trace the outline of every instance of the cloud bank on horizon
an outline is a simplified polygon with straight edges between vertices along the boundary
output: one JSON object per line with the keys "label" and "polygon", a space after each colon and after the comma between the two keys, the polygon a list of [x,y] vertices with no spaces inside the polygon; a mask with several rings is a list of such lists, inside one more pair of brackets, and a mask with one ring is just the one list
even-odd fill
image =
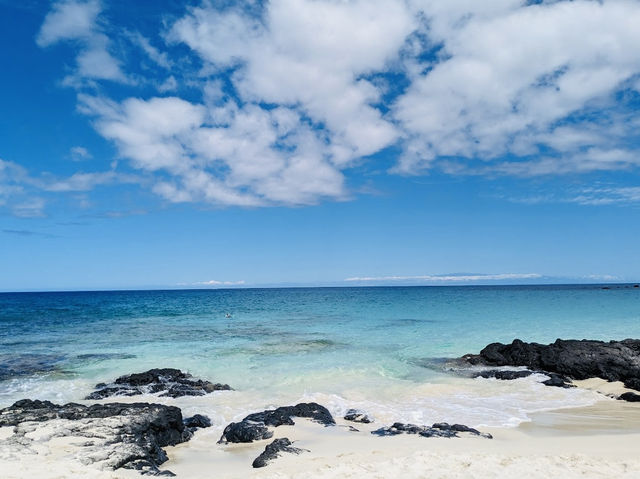
{"label": "cloud bank on horizon", "polygon": [[[484,175],[526,177],[635,169],[640,163],[640,118],[635,114],[640,100],[640,28],[640,2],[628,0],[586,1],[550,1],[496,0],[491,2],[416,0],[285,0],[233,2],[204,1],[141,31],[120,23],[108,0],[62,0],[53,2],[34,40],[44,50],[68,47],[72,53],[62,85],[77,91],[77,107],[102,137],[116,146],[119,158],[108,170],[63,177],[32,175],[14,162],[0,160],[0,205],[27,187],[42,192],[76,192],[114,183],[138,184],[172,203],[189,202],[238,206],[305,205],[327,200],[346,200],[354,194],[347,177],[375,155],[397,150],[388,174],[419,175],[433,170],[452,175]],[[608,186],[581,191],[564,200],[584,204],[638,202],[637,188]],[[17,216],[41,216],[44,200],[36,196],[12,209]],[[79,145],[69,153],[75,162],[90,158],[91,152]]]}

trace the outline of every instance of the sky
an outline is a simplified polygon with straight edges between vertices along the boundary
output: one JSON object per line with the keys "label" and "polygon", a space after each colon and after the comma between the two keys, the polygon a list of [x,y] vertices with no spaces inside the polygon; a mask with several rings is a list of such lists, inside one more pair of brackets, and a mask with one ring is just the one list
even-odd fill
{"label": "sky", "polygon": [[406,0],[212,0],[133,2],[122,0],[0,0],[0,291],[37,290],[411,284],[456,284],[633,282],[640,281],[640,54],[640,1]]}

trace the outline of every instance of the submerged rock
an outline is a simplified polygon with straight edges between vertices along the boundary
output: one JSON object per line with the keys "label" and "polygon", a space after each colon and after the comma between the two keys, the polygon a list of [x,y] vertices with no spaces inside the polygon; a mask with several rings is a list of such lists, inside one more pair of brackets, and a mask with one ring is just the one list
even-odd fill
{"label": "submerged rock", "polygon": [[530,376],[530,375],[534,374],[534,371],[528,370],[521,370],[517,371],[513,370],[486,370],[474,373],[472,377],[493,378],[501,380],[512,380]]}
{"label": "submerged rock", "polygon": [[24,354],[0,354],[0,381],[8,380],[13,378],[53,372],[56,371],[61,372],[60,365],[65,359],[64,355],[24,353]]}
{"label": "submerged rock", "polygon": [[540,370],[546,373],[554,373],[574,379],[586,379],[596,377],[611,381],[630,381],[640,378],[640,339],[626,339],[622,341],[564,340],[559,339],[548,345],[529,343],[516,339],[511,344],[493,343],[484,348],[478,355],[467,355],[462,358],[469,364],[491,366],[525,366],[533,370]]}
{"label": "submerged rock", "polygon": [[569,379],[562,375],[543,371],[525,370],[506,370],[490,369],[473,373],[471,377],[493,378],[501,380],[513,380],[530,376],[534,374],[541,374],[549,377],[549,379],[540,382],[548,387],[549,386],[567,388],[573,388],[577,386],[571,384]]}
{"label": "submerged rock", "polygon": [[274,410],[267,410],[246,416],[241,422],[231,423],[226,427],[218,443],[243,443],[252,442],[255,440],[267,439],[273,437],[273,432],[269,431],[267,426],[276,427],[283,425],[295,425],[293,417],[309,418],[316,422],[326,426],[331,425],[335,425],[335,421],[331,414],[325,407],[315,403],[300,403],[294,406],[290,406],[280,407]]}
{"label": "submerged rock", "polygon": [[493,438],[491,434],[481,432],[473,428],[460,424],[436,423],[431,426],[419,426],[411,424],[395,423],[392,426],[380,428],[370,433],[379,436],[390,436],[402,434],[415,434],[424,437],[442,437],[447,438],[460,437],[457,433],[466,433],[473,436],[477,436],[489,439]]}
{"label": "submerged rock", "polygon": [[373,422],[373,421],[365,412],[354,409],[349,409],[345,415],[344,419],[349,421],[363,423],[367,424]]}
{"label": "submerged rock", "polygon": [[[89,406],[72,403],[59,405],[46,401],[24,399],[0,411],[0,426],[14,426],[14,434],[4,441],[8,447],[22,447],[30,450],[41,441],[57,437],[72,437],[87,438],[87,442],[75,444],[78,448],[77,459],[86,464],[96,463],[100,466],[112,469],[126,468],[140,471],[144,474],[163,475],[173,475],[168,471],[160,471],[158,467],[168,459],[163,447],[176,445],[189,440],[193,434],[184,426],[181,410],[174,406],[144,403],[125,404],[121,403],[96,404]],[[35,433],[45,421],[48,429],[42,439]]]}
{"label": "submerged rock", "polygon": [[100,383],[96,385],[96,390],[84,399],[93,400],[103,399],[115,396],[132,396],[141,394],[162,392],[161,397],[201,396],[214,391],[225,390],[233,390],[228,384],[213,383],[205,380],[193,378],[190,374],[170,368],[152,369],[145,372],[122,376],[110,384]]}
{"label": "submerged rock", "polygon": [[274,440],[272,443],[268,444],[263,452],[253,461],[252,466],[254,468],[259,468],[267,466],[269,462],[277,458],[280,452],[284,452],[298,454],[305,451],[305,450],[293,447],[291,441],[287,438],[280,438]]}

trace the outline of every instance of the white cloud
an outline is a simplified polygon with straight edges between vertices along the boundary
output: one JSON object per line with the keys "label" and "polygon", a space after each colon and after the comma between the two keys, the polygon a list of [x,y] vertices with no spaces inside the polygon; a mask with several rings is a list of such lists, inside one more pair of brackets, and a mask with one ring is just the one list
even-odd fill
{"label": "white cloud", "polygon": [[27,183],[29,178],[27,171],[18,164],[0,159],[0,207],[7,207],[11,209],[13,205],[23,200],[25,196],[25,183]]}
{"label": "white cloud", "polygon": [[19,202],[12,205],[11,210],[12,214],[17,217],[26,218],[36,218],[45,216],[44,212],[45,202],[44,198],[37,197],[33,197],[23,201]]}
{"label": "white cloud", "polygon": [[406,276],[391,276],[369,277],[351,277],[343,280],[349,282],[409,282],[413,281],[424,282],[467,282],[490,281],[512,280],[533,279],[540,279],[542,275],[535,273],[502,273],[500,274],[478,274],[428,275]]}
{"label": "white cloud", "polygon": [[129,34],[130,39],[139,47],[143,50],[146,55],[156,64],[165,69],[171,69],[172,64],[167,53],[160,50],[152,45],[149,39],[138,32],[134,32]]}
{"label": "white cloud", "polygon": [[70,158],[74,161],[82,161],[87,160],[92,158],[91,154],[85,147],[79,146],[75,146],[70,149]]}
{"label": "white cloud", "polygon": [[103,32],[97,21],[102,8],[101,2],[97,0],[61,0],[54,3],[51,10],[47,15],[36,39],[39,46],[47,47],[62,41],[75,41],[82,45],[76,59],[76,70],[74,74],[65,78],[64,85],[80,87],[88,80],[108,80],[120,82],[129,82],[121,69],[120,62],[109,52],[110,46],[109,38]]}
{"label": "white cloud", "polygon": [[[226,96],[220,84],[208,81],[203,84],[204,102],[198,103],[174,97],[141,99],[131,98],[118,104],[104,98],[80,95],[80,110],[95,117],[98,132],[117,144],[121,156],[129,159],[135,168],[161,174],[152,190],[172,202],[196,201],[241,206],[313,204],[323,198],[341,199],[347,197],[342,170],[355,160],[393,144],[398,138],[397,128],[372,104],[380,101],[381,90],[363,76],[386,68],[414,27],[414,19],[403,3],[358,0],[344,3],[297,0],[277,0],[268,4],[261,20],[236,7],[219,12],[211,5],[190,9],[188,14],[173,25],[168,36],[169,41],[185,43],[198,54],[209,71],[237,68],[231,80],[241,101]],[[169,61],[141,35],[135,35],[137,44],[160,65]],[[175,78],[170,77],[159,90],[172,91],[177,84]]]}
{"label": "white cloud", "polygon": [[84,96],[81,100],[81,111],[97,116],[96,127],[103,136],[116,142],[122,156],[130,159],[134,167],[147,171],[168,173],[170,178],[159,181],[154,188],[155,192],[173,202],[195,201],[246,206],[256,206],[264,204],[309,204],[322,197],[339,197],[344,195],[342,174],[326,160],[326,149],[319,132],[300,124],[296,111],[282,108],[267,110],[251,104],[240,107],[231,101],[210,112],[204,105],[191,103],[176,97],[154,98],[147,100],[129,99],[120,104]]}
{"label": "white cloud", "polygon": [[[42,196],[47,193],[61,193],[88,192],[99,186],[118,184],[142,184],[145,180],[138,175],[126,174],[112,170],[100,172],[83,173],[79,172],[67,177],[59,177],[46,172],[38,175],[32,175],[25,169],[18,164],[0,159],[0,205],[17,217],[43,217],[48,198]],[[79,203],[80,207],[89,200],[85,197],[81,197]]]}
{"label": "white cloud", "polygon": [[640,203],[640,186],[628,186],[626,187],[611,187],[589,188],[585,188],[578,194],[567,199],[567,201],[585,205],[598,205],[621,204]]}
{"label": "white cloud", "polygon": [[[55,2],[37,37],[38,45],[49,46],[61,41],[74,41],[79,47],[76,72],[65,83],[80,89],[78,110],[92,117],[98,133],[117,144],[118,151],[133,167],[154,176],[151,189],[168,201],[248,206],[312,204],[322,200],[349,198],[344,171],[390,146],[399,145],[405,150],[394,171],[414,175],[435,166],[448,174],[505,175],[524,177],[630,169],[639,166],[640,120],[619,92],[639,87],[640,58],[635,52],[640,41],[640,2],[626,0],[586,1],[546,1],[532,6],[524,0],[450,0],[274,0],[264,3],[208,2],[187,9],[183,17],[164,25],[158,38],[122,29],[119,35],[144,53],[161,74],[151,79],[123,73],[124,60],[114,57],[111,38],[119,31],[104,21],[99,0],[63,0]],[[131,77],[155,86],[158,92],[175,96],[141,97],[118,93],[118,101],[111,100],[104,89],[86,89],[104,79],[132,84]],[[391,73],[405,77],[406,85],[396,91],[398,85],[384,75]],[[192,92],[187,99],[178,97],[178,81]],[[169,54],[178,50],[191,56],[175,58]],[[78,187],[83,176],[65,184]]]}
{"label": "white cloud", "polygon": [[170,76],[165,79],[157,88],[160,93],[165,93],[176,90],[178,86],[178,82],[177,81],[173,75]]}
{"label": "white cloud", "polygon": [[54,3],[51,10],[47,15],[36,39],[39,46],[48,46],[63,40],[88,39],[94,32],[96,19],[101,10],[100,2],[96,0],[81,1],[71,0],[62,0]]}
{"label": "white cloud", "polygon": [[314,122],[325,125],[330,136],[331,161],[338,165],[347,164],[355,158],[374,153],[398,139],[398,131],[372,104],[378,102],[381,91],[361,76],[385,69],[387,62],[395,57],[405,38],[414,29],[414,20],[402,2],[390,2],[382,0],[359,0],[348,2],[297,0],[276,0],[269,3],[262,20],[250,17],[238,10],[218,11],[210,7],[196,8],[174,25],[169,39],[186,43],[214,67],[223,68],[234,65],[240,66],[232,79],[242,98],[250,101],[272,103],[297,108]]}
{"label": "white cloud", "polygon": [[245,281],[244,280],[238,281],[226,281],[208,280],[210,281],[206,281],[193,283],[193,285],[202,286],[237,286],[244,285]]}
{"label": "white cloud", "polygon": [[43,191],[56,192],[76,192],[93,190],[97,186],[111,184],[140,183],[141,179],[135,176],[116,173],[115,171],[108,171],[104,172],[84,173],[76,173],[67,178],[57,179],[46,177],[35,182]]}
{"label": "white cloud", "polygon": [[[507,1],[491,3],[469,2],[416,2],[428,18],[426,33],[432,43],[443,45],[440,55],[427,72],[417,71],[411,58],[412,85],[396,105],[395,112],[410,139],[399,169],[414,174],[440,157],[459,157],[489,160],[508,154],[523,156],[540,154],[540,146],[552,148],[563,157],[552,157],[530,169],[529,174],[616,168],[631,164],[627,159],[622,160],[608,131],[612,127],[594,124],[580,118],[568,120],[569,115],[582,112],[605,115],[616,106],[613,95],[624,83],[640,72],[640,58],[633,52],[640,41],[640,3],[627,1],[592,2],[588,1],[560,2],[522,7],[519,2]],[[587,134],[598,125],[601,133]],[[512,167],[519,172],[523,166],[517,164]],[[583,148],[590,148],[586,155],[581,153]],[[612,137],[618,140],[622,131]],[[625,133],[637,134],[630,128]]]}

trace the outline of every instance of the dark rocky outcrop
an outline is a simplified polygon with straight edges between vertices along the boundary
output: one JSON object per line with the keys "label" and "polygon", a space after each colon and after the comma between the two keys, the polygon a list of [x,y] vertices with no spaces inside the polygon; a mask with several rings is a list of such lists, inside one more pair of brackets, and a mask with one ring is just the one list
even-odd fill
{"label": "dark rocky outcrop", "polygon": [[309,418],[316,422],[326,426],[331,425],[335,425],[335,421],[330,412],[324,407],[316,403],[300,403],[294,406],[287,406],[248,415],[241,422],[231,423],[226,427],[218,443],[243,443],[252,442],[256,440],[267,439],[273,437],[273,432],[268,430],[268,426],[275,427],[283,425],[295,425],[293,417]]}
{"label": "dark rocky outcrop", "polygon": [[625,387],[639,391],[640,391],[640,378],[634,377],[633,378],[629,378],[626,380],[624,382]]}
{"label": "dark rocky outcrop", "polygon": [[529,343],[516,339],[511,344],[493,343],[484,348],[478,355],[466,355],[462,359],[473,365],[498,366],[525,366],[533,370],[540,370],[546,373],[555,373],[573,379],[586,379],[596,377],[611,381],[623,381],[635,386],[640,376],[640,340],[628,339],[621,341],[567,340],[559,339],[548,345]]}
{"label": "dark rocky outcrop", "polygon": [[640,395],[637,394],[632,392],[628,392],[621,394],[617,399],[622,400],[630,402],[640,402]]}
{"label": "dark rocky outcrop", "polygon": [[124,468],[137,470],[144,474],[165,475],[173,475],[168,471],[160,471],[157,467],[168,459],[163,447],[175,445],[189,440],[193,434],[184,426],[181,411],[177,407],[157,404],[141,403],[126,404],[122,403],[96,404],[89,406],[73,403],[59,405],[46,401],[24,399],[0,411],[0,426],[14,426],[14,435],[5,441],[9,447],[18,445],[28,448],[36,440],[30,438],[28,434],[36,431],[41,423],[46,422],[51,432],[49,437],[87,437],[87,442],[77,445],[81,450],[77,457],[86,464],[98,463],[103,467],[114,469]]}
{"label": "dark rocky outcrop", "polygon": [[349,421],[363,423],[367,424],[373,422],[373,421],[365,412],[354,409],[350,409],[345,413],[344,419]]}
{"label": "dark rocky outcrop", "polygon": [[460,437],[457,433],[466,433],[473,436],[477,436],[489,439],[492,439],[491,434],[481,432],[473,428],[460,424],[436,423],[431,426],[420,426],[409,424],[395,423],[389,427],[384,427],[371,432],[378,436],[391,436],[401,434],[415,434],[424,437],[442,437],[447,438]]}
{"label": "dark rocky outcrop", "polygon": [[206,416],[199,414],[194,414],[196,415],[184,419],[183,423],[192,433],[195,429],[212,427],[212,424],[210,418]]}
{"label": "dark rocky outcrop", "polygon": [[277,458],[280,452],[299,454],[305,450],[297,448],[292,446],[292,442],[287,438],[280,438],[273,441],[273,442],[267,445],[264,451],[252,463],[253,468],[259,468],[267,466],[269,462]]}
{"label": "dark rocky outcrop", "polygon": [[110,384],[100,383],[95,386],[96,390],[85,398],[91,400],[103,399],[115,396],[132,396],[147,393],[155,393],[162,392],[161,397],[201,396],[214,391],[233,389],[228,385],[216,383],[194,378],[189,374],[176,369],[166,368],[162,369],[152,369],[145,372],[122,376]]}
{"label": "dark rocky outcrop", "polygon": [[541,382],[546,386],[559,387],[567,389],[577,387],[571,383],[570,379],[565,376],[558,374],[545,372],[541,372],[544,374],[550,376],[550,379]]}
{"label": "dark rocky outcrop", "polygon": [[224,429],[223,434],[218,442],[219,443],[250,443],[257,440],[269,439],[273,436],[273,432],[268,429],[263,423],[255,423],[245,420],[235,423],[231,423]]}

